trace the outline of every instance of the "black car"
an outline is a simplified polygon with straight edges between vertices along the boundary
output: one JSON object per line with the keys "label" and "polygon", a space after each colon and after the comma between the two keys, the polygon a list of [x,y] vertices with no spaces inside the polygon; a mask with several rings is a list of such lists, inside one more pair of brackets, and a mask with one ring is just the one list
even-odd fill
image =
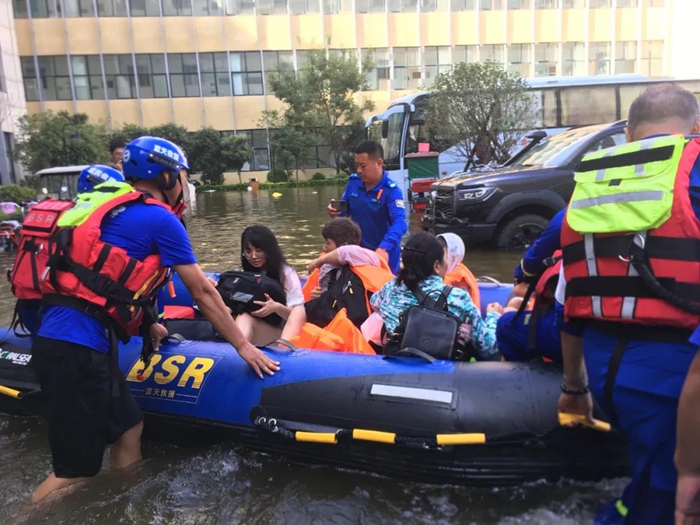
{"label": "black car", "polygon": [[626,141],[624,130],[626,124],[624,120],[611,124],[582,127],[568,130],[543,141],[541,131],[528,136],[535,141],[513,156],[504,166],[485,173],[463,173],[442,179],[431,185],[431,200],[422,221],[423,229],[436,233],[456,232],[470,244],[489,242],[502,249],[521,249],[530,245],[544,229],[553,215],[567,205],[574,188],[573,170],[585,154],[621,144]]}

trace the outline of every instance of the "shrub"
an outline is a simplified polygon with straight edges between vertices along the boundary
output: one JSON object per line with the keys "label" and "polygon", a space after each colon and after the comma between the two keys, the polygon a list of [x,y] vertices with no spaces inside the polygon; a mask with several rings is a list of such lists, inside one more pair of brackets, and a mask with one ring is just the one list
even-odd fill
{"label": "shrub", "polygon": [[267,177],[267,182],[288,182],[288,174],[283,170],[277,169],[273,169],[268,172]]}
{"label": "shrub", "polygon": [[14,202],[18,204],[23,204],[29,201],[32,201],[36,199],[36,190],[31,187],[25,187],[14,184],[9,184],[0,186],[0,201],[5,202]]}
{"label": "shrub", "polygon": [[326,177],[323,173],[317,172],[315,173],[314,173],[311,179],[312,180],[325,180],[326,178]]}

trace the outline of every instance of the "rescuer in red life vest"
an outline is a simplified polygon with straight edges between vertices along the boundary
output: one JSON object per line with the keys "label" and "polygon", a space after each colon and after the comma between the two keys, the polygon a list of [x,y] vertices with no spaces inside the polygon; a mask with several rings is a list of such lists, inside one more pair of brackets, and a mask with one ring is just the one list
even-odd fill
{"label": "rescuer in red life vest", "polygon": [[108,182],[97,186],[92,194],[79,197],[78,204],[59,218],[59,235],[69,234],[62,250],[48,259],[46,276],[41,282],[44,310],[32,350],[32,360],[48,404],[50,442],[53,460],[53,473],[33,492],[34,503],[54,491],[85,480],[99,473],[106,444],[111,445],[110,458],[113,467],[123,468],[141,460],[140,440],[144,419],[117,365],[115,338],[126,339],[148,325],[155,350],[168,332],[156,320],[149,304],[161,284],[165,282],[167,267],[177,272],[204,315],[260,377],[279,371],[279,363],[268,358],[243,337],[215,289],[206,279],[198,265],[180,217],[184,211],[183,190],[188,165],[183,150],[167,140],[142,136],[128,144],[122,156],[124,176],[134,184],[134,188],[119,182]]}
{"label": "rescuer in red life vest", "polygon": [[[700,106],[694,94],[677,86],[666,84],[647,89],[631,104],[626,131],[629,143],[585,156],[576,171],[576,184],[562,229],[563,266],[555,299],[565,305],[565,316],[570,325],[578,324],[577,335],[562,332],[564,373],[559,410],[592,418],[592,393],[612,422],[624,433],[629,444],[632,481],[625,492],[625,523],[661,524],[673,523],[675,510],[676,524],[697,523],[700,516],[700,427],[698,361],[700,302],[700,140],[687,136],[700,132]],[[679,411],[679,398],[687,375],[688,379]]]}

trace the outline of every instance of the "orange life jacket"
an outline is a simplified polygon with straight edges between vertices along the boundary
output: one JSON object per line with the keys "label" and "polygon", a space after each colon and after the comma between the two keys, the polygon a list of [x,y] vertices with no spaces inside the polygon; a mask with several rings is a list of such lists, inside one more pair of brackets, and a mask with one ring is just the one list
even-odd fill
{"label": "orange life jacket", "polygon": [[350,320],[345,309],[341,309],[324,329],[310,323],[305,324],[300,335],[293,338],[289,341],[300,347],[321,350],[325,350],[349,353],[355,353],[373,355],[377,354],[365,339],[360,331]]}
{"label": "orange life jacket", "polygon": [[459,288],[464,289],[468,292],[475,306],[480,310],[480,293],[477,281],[472,272],[461,262],[454,270],[446,274],[443,282],[447,285]]}

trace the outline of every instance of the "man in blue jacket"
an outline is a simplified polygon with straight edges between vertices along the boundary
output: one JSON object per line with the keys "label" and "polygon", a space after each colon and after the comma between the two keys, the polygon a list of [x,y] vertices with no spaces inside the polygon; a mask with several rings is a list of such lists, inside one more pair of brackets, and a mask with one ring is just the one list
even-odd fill
{"label": "man in blue jacket", "polygon": [[355,150],[356,173],[350,176],[341,200],[347,203],[347,211],[342,211],[333,207],[333,202],[327,207],[331,217],[349,215],[360,227],[362,231],[360,246],[373,250],[388,263],[394,274],[398,272],[400,264],[401,239],[407,231],[407,222],[402,192],[383,169],[383,147],[377,142],[368,140],[360,143]]}

